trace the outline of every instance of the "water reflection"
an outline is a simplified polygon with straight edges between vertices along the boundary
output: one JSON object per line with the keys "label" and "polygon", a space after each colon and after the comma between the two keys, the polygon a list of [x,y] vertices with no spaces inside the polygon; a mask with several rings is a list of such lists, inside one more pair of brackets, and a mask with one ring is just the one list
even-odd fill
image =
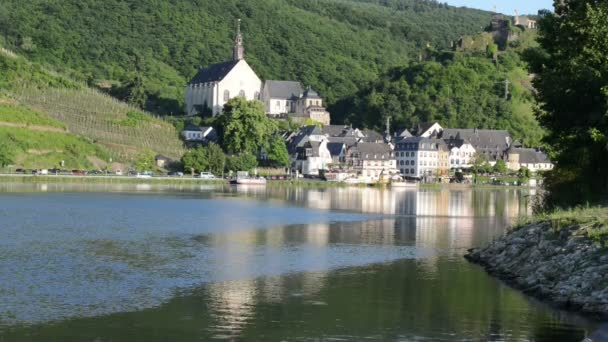
{"label": "water reflection", "polygon": [[397,191],[369,188],[303,189],[295,188],[248,188],[148,187],[141,196],[133,185],[110,187],[53,186],[46,194],[0,194],[0,276],[0,291],[0,338],[12,341],[81,340],[112,341],[198,340],[217,339],[240,340],[301,340],[342,339],[462,341],[581,341],[597,324],[593,322],[543,306],[496,281],[461,258],[467,248],[482,245],[504,232],[506,225],[529,211],[527,194],[512,190],[486,191],[469,189]]}

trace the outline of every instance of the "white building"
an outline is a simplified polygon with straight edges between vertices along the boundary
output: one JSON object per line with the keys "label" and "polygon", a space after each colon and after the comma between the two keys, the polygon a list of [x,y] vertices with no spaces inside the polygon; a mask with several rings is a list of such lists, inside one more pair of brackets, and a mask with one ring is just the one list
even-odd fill
{"label": "white building", "polygon": [[464,140],[458,140],[454,141],[449,141],[448,145],[450,152],[449,156],[450,166],[451,169],[455,169],[470,168],[474,162],[476,151],[474,147],[468,142]]}
{"label": "white building", "polygon": [[259,100],[262,86],[262,82],[244,58],[244,52],[243,39],[240,29],[240,20],[239,20],[233,53],[233,60],[212,65],[199,71],[188,84],[185,90],[186,114],[192,114],[203,113],[208,109],[213,116],[218,115],[222,111],[224,104],[234,97],[240,96],[250,100]]}
{"label": "white building", "polygon": [[532,172],[553,170],[554,164],[550,160],[548,156],[543,152],[539,150],[531,148],[511,148],[508,152],[508,160],[507,165],[509,169],[516,171],[523,167],[527,168]]}
{"label": "white building", "polygon": [[426,176],[433,176],[437,174],[439,155],[439,142],[429,138],[423,137],[409,137],[397,141],[395,145],[395,152],[397,163],[397,167],[402,175],[405,177],[418,178],[422,178]]}
{"label": "white building", "polygon": [[182,136],[185,141],[189,141],[200,142],[209,140],[213,140],[217,139],[217,135],[213,127],[208,126],[206,127],[202,127],[191,124],[188,124],[181,133]]}
{"label": "white building", "polygon": [[387,179],[399,173],[396,164],[395,154],[389,145],[384,143],[369,143],[361,142],[356,144],[353,148],[352,156],[355,161],[353,167],[363,178],[373,181],[383,180],[381,178]]}
{"label": "white building", "polygon": [[333,161],[331,154],[327,147],[327,139],[323,139],[320,141],[316,141],[310,140],[301,147],[297,149],[297,153],[295,167],[301,174],[309,176],[319,176],[321,170],[328,170],[329,166]]}
{"label": "white building", "polygon": [[298,98],[300,98],[304,92],[304,88],[300,82],[292,81],[267,80],[264,84],[261,94],[261,99],[263,100],[267,114],[272,117],[284,115],[290,113],[294,113],[296,109],[295,105]]}

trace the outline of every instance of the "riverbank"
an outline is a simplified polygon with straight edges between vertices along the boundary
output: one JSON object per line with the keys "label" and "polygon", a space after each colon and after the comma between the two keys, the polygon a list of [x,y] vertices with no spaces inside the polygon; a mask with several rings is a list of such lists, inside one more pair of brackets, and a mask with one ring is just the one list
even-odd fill
{"label": "riverbank", "polygon": [[197,178],[183,177],[158,177],[142,178],[122,176],[81,176],[59,175],[47,175],[43,176],[31,175],[0,175],[0,183],[75,183],[80,184],[84,183],[103,184],[174,184],[178,185],[191,184],[217,184],[219,185],[227,183],[223,180],[213,180]]}
{"label": "riverbank", "polygon": [[608,319],[608,208],[585,208],[556,212],[540,216],[518,225],[507,235],[493,242],[487,248],[471,249],[465,257],[470,261],[481,265],[491,274],[528,294],[567,309]]}
{"label": "riverbank", "polygon": [[[21,183],[71,183],[82,184],[86,183],[99,184],[172,184],[177,185],[200,184],[215,184],[217,185],[228,184],[228,180],[218,179],[204,179],[192,177],[158,177],[140,178],[132,176],[117,176],[111,175],[105,176],[101,175],[97,176],[51,175],[7,174],[0,175],[0,183],[4,182]],[[268,180],[267,186],[278,187],[307,187],[322,188],[345,187],[368,187],[368,184],[351,184],[340,182],[331,182],[320,180],[302,179],[304,180]],[[453,183],[448,184],[430,183],[422,183],[412,189],[457,189],[479,188],[486,189],[505,189],[509,188],[516,189],[532,189],[527,187],[506,186],[498,185],[484,185],[462,184]],[[390,185],[386,184],[378,184],[371,187],[390,189]]]}

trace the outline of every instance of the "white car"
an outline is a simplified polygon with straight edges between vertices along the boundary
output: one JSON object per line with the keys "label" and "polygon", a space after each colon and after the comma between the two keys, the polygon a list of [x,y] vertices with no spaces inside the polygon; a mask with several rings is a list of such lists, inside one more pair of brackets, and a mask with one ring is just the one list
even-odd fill
{"label": "white car", "polygon": [[201,172],[199,176],[199,178],[204,179],[216,179],[215,175],[209,172]]}

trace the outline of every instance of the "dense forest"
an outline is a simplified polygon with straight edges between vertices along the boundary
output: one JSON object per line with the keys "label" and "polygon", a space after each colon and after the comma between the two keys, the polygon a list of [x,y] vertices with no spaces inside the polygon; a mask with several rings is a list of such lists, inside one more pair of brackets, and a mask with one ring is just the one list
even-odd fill
{"label": "dense forest", "polygon": [[176,113],[182,110],[183,86],[199,67],[230,58],[236,18],[242,18],[247,59],[263,79],[295,79],[317,88],[332,103],[359,90],[360,86],[375,79],[379,73],[417,58],[421,49],[428,45],[443,49],[462,35],[478,33],[489,23],[490,13],[477,10],[450,7],[437,1],[423,0],[222,0],[155,1],[143,0],[5,0],[0,3],[0,44],[72,77],[103,88],[114,87],[113,91],[118,95],[123,87],[134,84],[142,85],[148,98],[146,109],[163,114]]}

